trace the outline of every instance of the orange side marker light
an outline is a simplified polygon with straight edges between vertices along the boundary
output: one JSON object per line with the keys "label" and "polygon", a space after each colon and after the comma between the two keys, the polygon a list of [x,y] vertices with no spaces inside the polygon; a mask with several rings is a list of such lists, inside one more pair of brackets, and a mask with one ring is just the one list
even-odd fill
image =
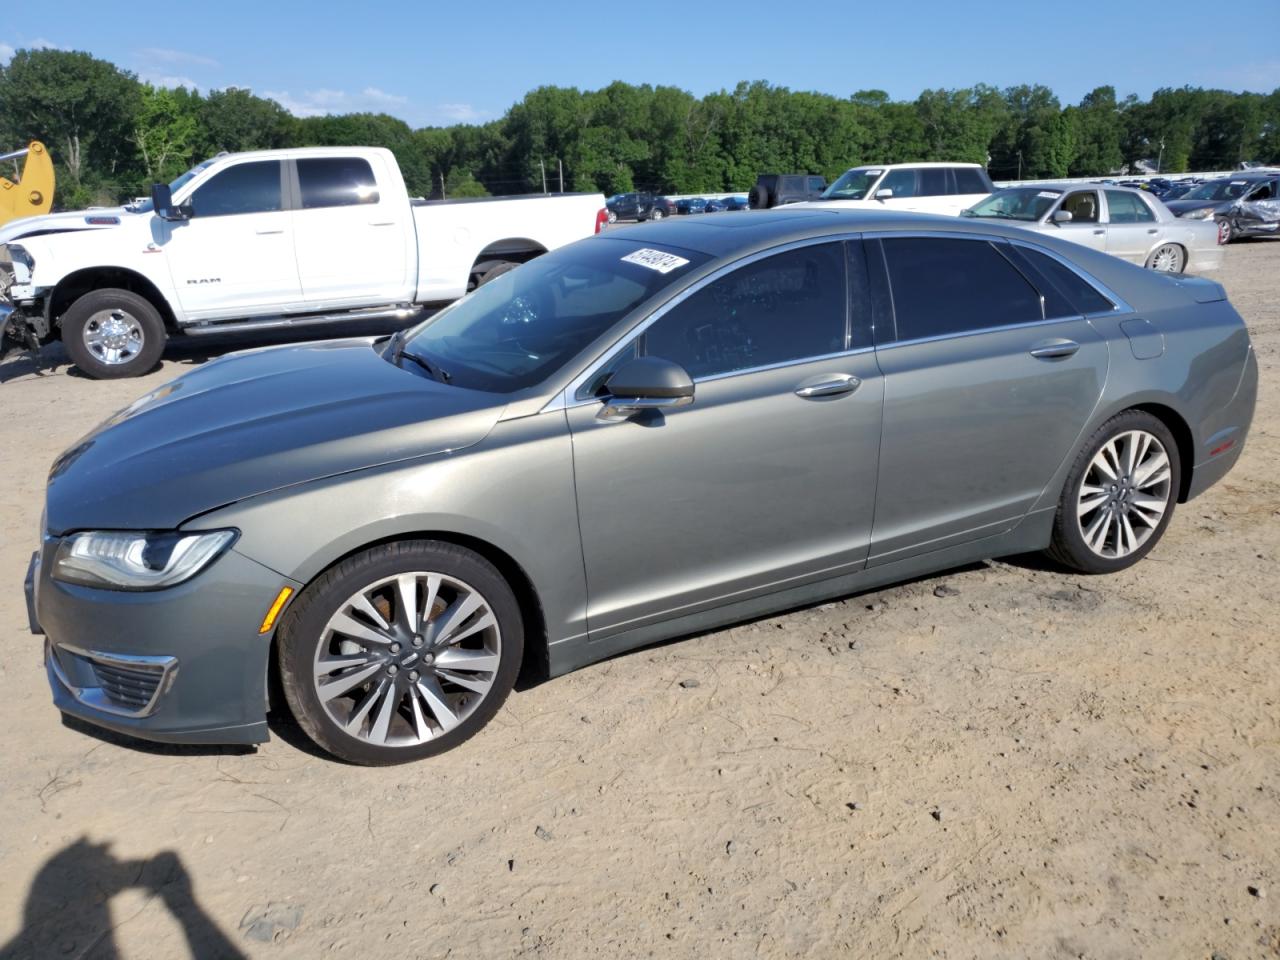
{"label": "orange side marker light", "polygon": [[283,586],[263,619],[259,634],[265,634],[271,631],[283,609],[294,592],[293,587]]}

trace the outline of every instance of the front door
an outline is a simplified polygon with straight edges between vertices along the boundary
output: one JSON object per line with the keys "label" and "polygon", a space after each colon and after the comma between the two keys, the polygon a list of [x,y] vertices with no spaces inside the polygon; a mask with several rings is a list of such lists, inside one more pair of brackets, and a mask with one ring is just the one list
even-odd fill
{"label": "front door", "polygon": [[376,175],[369,159],[359,156],[302,157],[296,160],[299,200],[293,215],[295,246],[304,299],[311,308],[391,303],[410,298],[410,251],[414,250],[414,226],[410,208],[401,189],[386,189],[391,179],[385,170]]}
{"label": "front door", "polygon": [[290,219],[284,203],[283,164],[276,160],[239,162],[225,168],[195,189],[187,200],[192,214],[186,221],[159,221],[158,245],[166,257],[179,301],[188,319],[229,318],[276,311],[302,301]]}
{"label": "front door", "polygon": [[[865,564],[874,505],[883,390],[864,310],[856,310],[850,326],[845,291],[845,244],[827,241],[763,257],[712,280],[657,318],[618,355],[658,355],[684,365],[697,383],[694,404],[649,417],[615,422],[598,419],[604,401],[594,399],[569,407],[579,516],[588,589],[588,620],[593,641],[653,622],[860,569]],[[851,244],[859,276],[866,277],[860,244]]]}
{"label": "front door", "polygon": [[1040,293],[994,244],[984,240],[893,236],[882,241],[895,321],[876,349],[885,380],[885,403],[877,502],[869,566],[1004,532],[1027,513],[1076,443],[1100,396],[1109,361],[1106,342],[1082,316],[1043,316]]}
{"label": "front door", "polygon": [[1062,238],[1101,251],[1106,250],[1106,231],[1103,225],[1101,201],[1098,190],[1073,190],[1064,196],[1057,209],[1070,213],[1072,217],[1071,221],[1053,223],[1059,228]]}

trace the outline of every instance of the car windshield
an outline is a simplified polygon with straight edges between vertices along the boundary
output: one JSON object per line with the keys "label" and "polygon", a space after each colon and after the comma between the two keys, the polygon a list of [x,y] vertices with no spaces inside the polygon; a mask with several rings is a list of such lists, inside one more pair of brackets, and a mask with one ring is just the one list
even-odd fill
{"label": "car windshield", "polygon": [[856,169],[848,171],[840,177],[821,194],[821,199],[828,200],[836,199],[845,200],[858,200],[866,198],[870,189],[879,178],[883,170],[878,168],[873,169]]}
{"label": "car windshield", "polygon": [[638,305],[710,259],[704,254],[678,248],[601,237],[589,239],[544,255],[494,279],[411,330],[405,337],[402,351],[427,362],[440,379],[459,387],[497,393],[510,393],[541,383]]}
{"label": "car windshield", "polygon": [[1246,180],[1231,180],[1225,179],[1205,183],[1185,194],[1181,199],[1192,200],[1224,201],[1237,198],[1246,192],[1252,184]]}
{"label": "car windshield", "polygon": [[[179,176],[169,184],[171,194],[176,194],[178,190],[206,168],[213,164],[216,158],[211,158],[193,167]],[[130,205],[130,209],[140,212],[150,212],[152,208],[152,202],[149,198]]]}
{"label": "car windshield", "polygon": [[1007,219],[1032,222],[1040,220],[1062,195],[1061,190],[1043,190],[1035,188],[1015,188],[998,191],[972,207],[962,212],[962,216],[986,218]]}

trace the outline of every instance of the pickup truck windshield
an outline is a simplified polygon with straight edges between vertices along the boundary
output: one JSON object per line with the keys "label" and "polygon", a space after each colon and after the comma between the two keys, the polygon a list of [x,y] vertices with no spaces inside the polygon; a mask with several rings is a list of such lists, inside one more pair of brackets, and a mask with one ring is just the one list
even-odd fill
{"label": "pickup truck windshield", "polygon": [[[198,174],[211,165],[217,158],[211,158],[193,167],[179,176],[169,184],[171,193],[175,193]],[[130,209],[140,212],[149,212],[153,209],[151,199],[145,199],[130,205]]]}
{"label": "pickup truck windshield", "polygon": [[879,169],[856,169],[848,171],[840,177],[822,193],[821,199],[832,200],[860,200],[867,197],[868,191],[879,178],[883,171]]}
{"label": "pickup truck windshield", "polygon": [[690,250],[599,237],[583,241],[544,255],[494,279],[411,330],[403,342],[403,352],[424,359],[454,386],[496,393],[510,393],[542,382],[629,312],[661,290],[676,283],[710,258]]}

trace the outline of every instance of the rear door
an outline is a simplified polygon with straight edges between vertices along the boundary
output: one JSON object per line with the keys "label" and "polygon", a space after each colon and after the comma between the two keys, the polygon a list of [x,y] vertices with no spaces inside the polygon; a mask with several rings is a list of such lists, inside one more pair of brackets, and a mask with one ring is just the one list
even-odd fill
{"label": "rear door", "polygon": [[1149,253],[1161,241],[1162,227],[1157,217],[1140,196],[1135,193],[1119,190],[1105,190],[1105,194],[1108,218],[1105,249],[1108,253],[1143,266]]}
{"label": "rear door", "polygon": [[299,157],[292,161],[295,170],[298,200],[293,219],[298,268],[305,302],[312,307],[385,304],[411,299],[412,266],[416,260],[416,237],[407,198],[383,165],[385,159],[378,155],[368,158],[361,156]]}
{"label": "rear door", "polygon": [[189,319],[229,318],[265,313],[296,305],[302,300],[290,215],[285,200],[285,166],[280,160],[247,160],[229,163],[200,185],[185,200],[192,213],[186,221],[159,221],[160,241],[182,309]]}
{"label": "rear door", "polygon": [[891,235],[867,245],[873,285],[883,284],[888,292],[877,301],[891,304],[891,320],[876,319],[877,355],[885,380],[885,403],[876,510],[869,565],[881,564],[1007,531],[1026,514],[1075,445],[1100,396],[1109,360],[1106,341],[1059,297],[1045,302],[1064,305],[1046,320],[1040,292],[1002,251],[1007,245],[976,238]]}
{"label": "rear door", "polygon": [[567,413],[573,438],[576,487],[589,597],[588,616],[593,641],[669,617],[858,570],[865,564],[874,506],[882,395],[865,306],[865,266],[860,243],[851,246],[856,309],[851,330],[846,298],[845,244],[830,241],[763,255],[723,273],[663,310],[603,368],[608,371],[624,355],[660,356],[685,366],[697,383],[694,403],[655,416],[618,422],[598,418],[603,402],[586,386]]}

